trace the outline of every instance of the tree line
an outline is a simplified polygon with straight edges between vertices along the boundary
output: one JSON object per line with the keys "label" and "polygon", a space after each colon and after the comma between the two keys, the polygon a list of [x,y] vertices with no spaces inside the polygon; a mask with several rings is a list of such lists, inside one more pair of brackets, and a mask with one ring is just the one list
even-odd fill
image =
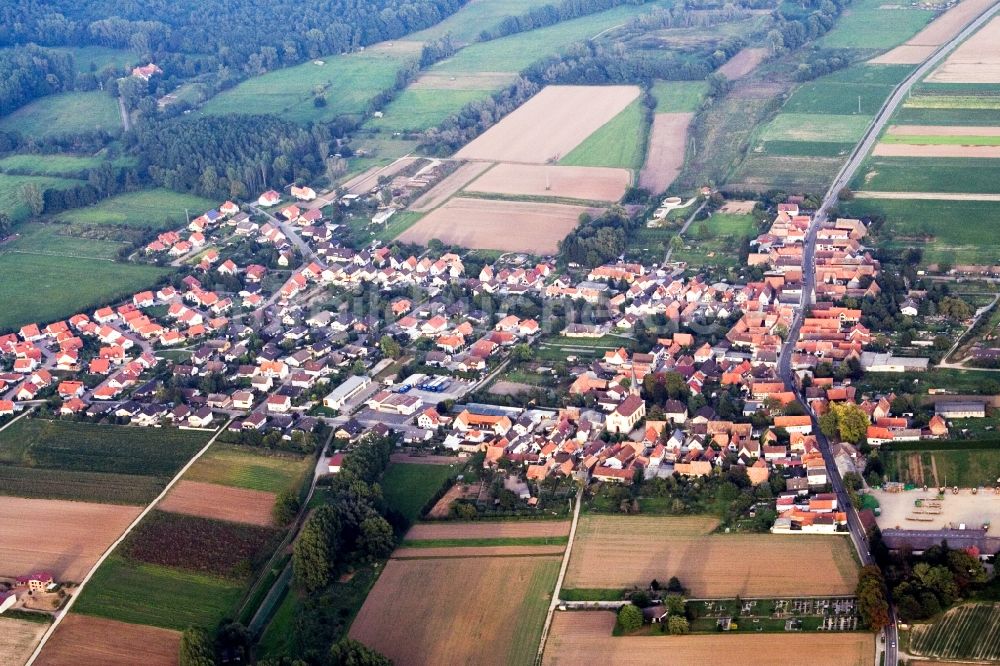
{"label": "tree line", "polygon": [[29,44],[0,52],[0,116],[6,115],[40,97],[70,89],[74,83],[75,74],[72,56],[41,48],[33,44]]}
{"label": "tree line", "polygon": [[487,41],[522,32],[533,30],[576,18],[605,11],[623,5],[641,5],[649,0],[564,0],[557,4],[548,4],[533,8],[519,15],[505,17],[498,25],[480,32],[478,37],[479,41]]}

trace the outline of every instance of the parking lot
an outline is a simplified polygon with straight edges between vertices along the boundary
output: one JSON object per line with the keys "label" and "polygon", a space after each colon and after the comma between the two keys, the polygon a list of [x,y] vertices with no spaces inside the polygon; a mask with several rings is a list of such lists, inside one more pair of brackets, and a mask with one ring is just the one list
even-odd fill
{"label": "parking lot", "polygon": [[412,387],[406,392],[420,398],[425,404],[432,406],[442,401],[449,400],[457,401],[463,397],[472,385],[472,382],[444,375],[413,374],[400,383],[392,386],[391,390],[397,390],[404,386]]}

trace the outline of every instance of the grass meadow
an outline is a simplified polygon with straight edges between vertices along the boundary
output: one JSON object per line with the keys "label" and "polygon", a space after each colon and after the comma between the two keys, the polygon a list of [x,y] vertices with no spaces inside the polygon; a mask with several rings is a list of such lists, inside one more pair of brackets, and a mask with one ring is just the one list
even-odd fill
{"label": "grass meadow", "polygon": [[1000,160],[991,159],[933,158],[907,158],[869,157],[851,183],[852,189],[859,190],[910,192],[1000,193]]}
{"label": "grass meadow", "polygon": [[73,224],[96,225],[114,225],[136,227],[174,227],[186,222],[185,208],[192,219],[217,205],[213,201],[196,196],[163,189],[151,189],[117,195],[101,201],[91,206],[67,211],[57,216],[56,220]]}
{"label": "grass meadow", "polygon": [[645,155],[646,138],[649,131],[641,102],[638,98],[613,118],[588,137],[559,161],[560,165],[575,166],[614,167],[636,169],[642,166]]}
{"label": "grass meadow", "polygon": [[32,213],[22,194],[22,189],[29,184],[37,186],[39,190],[43,192],[47,189],[66,189],[83,184],[83,181],[52,176],[32,175],[16,175],[5,173],[0,173],[0,210],[6,211],[14,222],[19,222],[31,217]]}
{"label": "grass meadow", "polygon": [[184,474],[186,480],[210,483],[275,493],[296,489],[309,471],[312,461],[310,457],[287,454],[275,454],[260,452],[244,447],[219,444],[215,444]]}
{"label": "grass meadow", "polygon": [[458,90],[410,87],[406,89],[384,108],[382,118],[371,118],[366,124],[367,129],[395,132],[421,131],[436,126],[453,114],[458,112],[468,103],[488,98],[493,90]]}
{"label": "grass meadow", "polygon": [[[78,178],[85,177],[86,172],[101,165],[108,160],[99,156],[64,154],[35,154],[19,153],[0,158],[0,172],[14,174],[46,176],[60,176],[70,178]],[[112,161],[116,165],[129,163],[129,158],[122,158]]]}
{"label": "grass meadow", "polygon": [[118,132],[121,128],[121,119],[116,100],[103,91],[89,91],[87,92],[69,92],[51,95],[40,98],[22,107],[10,114],[0,119],[0,130],[12,132],[35,138],[41,138],[94,131]]}
{"label": "grass meadow", "polygon": [[447,34],[460,43],[472,42],[477,39],[482,31],[494,27],[507,17],[522,14],[534,8],[550,4],[550,0],[472,0],[463,7],[439,23],[427,29],[408,35],[407,39],[423,42],[435,40]]}
{"label": "grass meadow", "polygon": [[692,112],[697,110],[708,89],[707,83],[703,81],[655,81],[650,91],[656,102],[655,113],[669,113]]}
{"label": "grass meadow", "polygon": [[888,6],[881,0],[858,0],[846,8],[832,29],[818,41],[818,45],[824,48],[839,49],[888,49],[903,43],[918,32],[939,14],[932,10],[894,5]]}
{"label": "grass meadow", "polygon": [[410,463],[396,463],[389,466],[380,483],[386,500],[389,506],[407,518],[411,523],[417,520],[424,506],[442,486],[446,480],[456,474],[457,469],[451,465],[414,464]]}

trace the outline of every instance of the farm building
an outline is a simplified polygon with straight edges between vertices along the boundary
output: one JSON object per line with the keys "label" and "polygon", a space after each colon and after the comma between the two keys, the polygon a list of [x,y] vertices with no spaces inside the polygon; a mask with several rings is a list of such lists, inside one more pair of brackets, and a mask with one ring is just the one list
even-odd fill
{"label": "farm building", "polygon": [[955,402],[940,402],[935,407],[935,414],[947,419],[966,418],[984,418],[986,414],[984,403],[975,401],[957,401]]}

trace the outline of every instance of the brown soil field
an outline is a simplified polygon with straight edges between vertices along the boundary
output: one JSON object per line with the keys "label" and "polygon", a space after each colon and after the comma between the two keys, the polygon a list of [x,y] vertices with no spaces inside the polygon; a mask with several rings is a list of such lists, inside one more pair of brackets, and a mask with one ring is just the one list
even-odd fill
{"label": "brown soil field", "polygon": [[262,526],[269,526],[273,525],[272,512],[277,497],[274,493],[193,481],[181,480],[157,506],[159,510],[183,514]]}
{"label": "brown soil field", "polygon": [[475,558],[416,560],[389,560],[350,629],[349,636],[381,652],[399,666],[414,664],[488,664],[529,663],[535,652],[559,566],[560,558]]}
{"label": "brown soil field", "polygon": [[979,137],[1000,136],[1000,126],[959,126],[937,125],[890,125],[886,134],[902,136],[974,136]]}
{"label": "brown soil field", "polygon": [[930,82],[947,83],[1000,83],[1000,18],[994,18],[966,41],[958,46],[946,59],[926,80]]}
{"label": "brown soil field", "polygon": [[394,453],[389,460],[393,463],[403,463],[430,464],[443,465],[464,464],[467,460],[453,456],[419,455],[409,455],[401,453]]}
{"label": "brown soil field", "polygon": [[897,157],[945,157],[968,158],[1000,158],[1000,146],[974,146],[943,144],[893,144],[880,142],[875,147],[872,154],[876,156]]}
{"label": "brown soil field", "polygon": [[580,215],[593,210],[585,207],[560,204],[495,201],[455,197],[428,214],[398,237],[399,241],[425,245],[434,237],[449,245],[458,245],[470,248],[548,254],[556,253],[559,242],[578,224]]}
{"label": "brown soil field", "polygon": [[415,525],[406,533],[405,540],[465,539],[567,536],[570,530],[570,521],[536,521],[469,522],[428,523]]}
{"label": "brown soil field", "polygon": [[46,624],[15,619],[0,617],[0,666],[20,666],[26,663],[48,626]]}
{"label": "brown soil field", "polygon": [[918,64],[924,61],[937,47],[951,39],[961,31],[963,27],[985,11],[996,0],[963,0],[930,23],[916,35],[905,43],[867,62],[874,64]]}
{"label": "brown soil field", "polygon": [[35,663],[39,666],[130,666],[136,664],[147,666],[172,666],[178,663],[181,633],[176,631],[76,614],[66,616],[48,642]]}
{"label": "brown soil field", "polygon": [[725,203],[720,210],[720,212],[734,214],[748,214],[752,213],[756,204],[756,201],[750,200],[732,200]]}
{"label": "brown soil field", "polygon": [[403,157],[396,160],[390,164],[382,167],[373,167],[350,179],[341,185],[342,189],[351,194],[364,194],[368,192],[378,184],[379,178],[383,176],[390,177],[401,171],[418,160],[420,158],[410,157]]}
{"label": "brown soil field", "polygon": [[456,158],[543,164],[567,154],[600,127],[613,118],[639,96],[641,90],[636,86],[548,86],[502,120],[456,153]]}
{"label": "brown soil field", "polygon": [[518,75],[508,72],[477,72],[473,73],[450,74],[438,73],[425,73],[421,75],[410,85],[410,89],[472,90],[482,90],[486,91],[498,89],[511,83]]}
{"label": "brown soil field", "polygon": [[665,636],[661,635],[613,637],[611,633],[615,623],[615,614],[608,611],[577,611],[573,612],[558,612],[554,615],[542,662],[548,666],[565,666],[586,663],[600,664],[625,663],[635,666],[656,665],[715,666],[721,664],[739,664],[743,666],[799,666],[807,662],[811,666],[868,666],[874,662],[874,636],[868,633],[810,633]]}
{"label": "brown soil field", "polygon": [[477,497],[481,488],[481,484],[467,484],[455,483],[445,494],[432,508],[428,513],[427,517],[433,519],[443,519],[449,516],[452,504],[461,499],[473,499]]}
{"label": "brown soil field", "polygon": [[141,511],[142,507],[97,504],[69,501],[0,497],[0,576],[18,576],[37,570],[50,571],[57,580],[78,582],[83,579],[100,556],[122,533]]}
{"label": "brown soil field", "polygon": [[978,193],[945,193],[923,192],[899,192],[877,191],[855,191],[854,198],[883,199],[932,200],[951,201],[1000,201],[1000,194]]}
{"label": "brown soil field", "polygon": [[[564,586],[568,588],[623,588],[635,585],[645,586],[654,578],[664,580],[676,575],[695,597],[715,598],[739,596],[793,596],[853,593],[857,582],[857,568],[847,536],[835,535],[708,534],[718,525],[711,517],[628,517],[605,515],[587,515],[580,518]],[[790,576],[783,567],[770,567],[767,562],[809,562],[810,566],[799,575]]]}
{"label": "brown soil field", "polygon": [[498,381],[489,388],[489,393],[496,395],[515,395],[528,392],[536,388],[534,385],[516,382],[504,381]]}
{"label": "brown soil field", "polygon": [[536,165],[502,163],[489,170],[465,188],[466,191],[490,194],[559,197],[595,201],[618,202],[630,184],[631,176],[628,170],[619,168]]}
{"label": "brown soil field", "polygon": [[409,206],[409,210],[420,212],[427,212],[443,204],[467,184],[493,165],[488,162],[470,162],[462,165],[423,194]]}
{"label": "brown soil field", "polygon": [[687,134],[694,113],[663,113],[654,116],[645,163],[639,175],[639,186],[655,194],[665,191],[673,182],[683,167],[686,152]]}
{"label": "brown soil field", "polygon": [[401,547],[396,549],[392,555],[392,559],[413,560],[452,558],[501,557],[554,556],[563,555],[566,546],[510,545],[512,546],[449,546],[437,548],[423,548]]}
{"label": "brown soil field", "polygon": [[764,60],[767,55],[767,48],[744,48],[719,68],[719,72],[726,76],[730,80],[735,80],[747,75],[752,71]]}

